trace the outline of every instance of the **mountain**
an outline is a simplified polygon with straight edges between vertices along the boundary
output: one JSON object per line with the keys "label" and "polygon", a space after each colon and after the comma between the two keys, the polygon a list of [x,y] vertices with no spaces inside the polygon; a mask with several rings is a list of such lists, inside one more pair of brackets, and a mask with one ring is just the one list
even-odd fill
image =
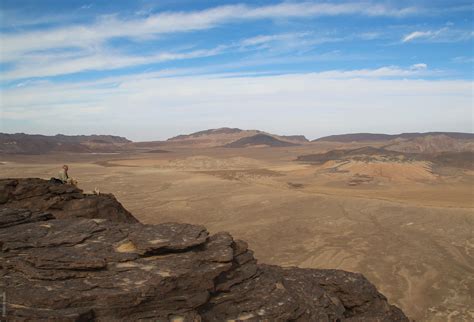
{"label": "mountain", "polygon": [[224,145],[235,141],[240,139],[244,137],[251,136],[262,132],[255,130],[243,130],[236,128],[225,128],[213,129],[205,130],[189,134],[180,135],[171,138],[166,141],[167,145],[175,146],[194,147],[216,147]]}
{"label": "mountain", "polygon": [[430,135],[422,136],[407,140],[395,142],[395,143],[387,145],[383,148],[399,152],[414,153],[428,153],[451,152],[455,152],[474,151],[474,142],[473,138],[469,139],[466,139],[462,136],[455,137],[444,134],[440,134],[436,135]]}
{"label": "mountain", "polygon": [[298,143],[306,143],[311,142],[303,135],[288,135],[286,136],[278,136],[279,139],[284,140],[291,142]]}
{"label": "mountain", "polygon": [[70,136],[66,135],[58,134],[52,137],[58,141],[65,142],[88,143],[110,143],[115,144],[126,143],[130,143],[131,141],[124,137],[119,136],[107,135],[72,135]]}
{"label": "mountain", "polygon": [[[171,138],[166,141],[176,141],[181,140],[194,139],[205,136],[214,135],[231,134],[235,134],[244,132],[246,131],[236,128],[228,128],[224,127],[222,128],[205,130],[185,135],[179,135]],[[256,131],[254,132],[258,132],[260,131]]]}
{"label": "mountain", "polygon": [[313,142],[323,141],[332,142],[358,142],[381,141],[388,141],[398,139],[411,139],[420,137],[442,135],[455,139],[474,139],[474,133],[448,132],[428,132],[424,133],[404,133],[391,135],[387,134],[360,133],[333,135],[319,138],[312,141]]}
{"label": "mountain", "polygon": [[88,195],[70,185],[57,185],[41,179],[0,179],[0,237],[2,276],[2,291],[9,295],[3,298],[3,318],[8,321],[135,321],[139,320],[158,321],[358,321],[409,321],[400,309],[388,303],[387,299],[361,274],[333,269],[306,269],[258,264],[246,242],[234,239],[229,233],[222,232],[211,235],[203,226],[180,223],[165,223],[153,225],[139,223],[112,195]]}
{"label": "mountain", "polygon": [[299,144],[280,140],[270,135],[264,134],[255,134],[257,135],[242,138],[236,141],[227,144],[222,147],[229,148],[235,148],[256,147],[284,147],[295,146]]}
{"label": "mountain", "polygon": [[11,134],[0,133],[0,153],[9,154],[42,154],[54,152],[74,152],[78,153],[101,152],[113,152],[119,150],[121,146],[130,142],[132,142],[123,137],[107,135],[91,135],[87,136],[83,135],[72,136],[68,136],[60,134],[53,136],[37,135],[33,135],[21,133]]}
{"label": "mountain", "polygon": [[185,135],[181,135],[168,139],[166,142],[175,146],[211,147],[216,147],[223,146],[247,137],[252,137],[260,134],[273,137],[277,140],[297,144],[301,144],[309,142],[303,135],[294,135],[282,136],[265,132],[258,130],[244,130],[236,128],[231,128],[223,127],[225,128],[211,129],[197,132]]}

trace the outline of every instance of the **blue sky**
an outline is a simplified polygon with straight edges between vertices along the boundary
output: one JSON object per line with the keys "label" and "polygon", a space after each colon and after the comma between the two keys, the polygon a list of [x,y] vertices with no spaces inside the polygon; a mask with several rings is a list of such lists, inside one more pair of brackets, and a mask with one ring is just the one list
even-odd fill
{"label": "blue sky", "polygon": [[332,134],[354,132],[473,131],[473,6],[470,1],[190,1],[35,1],[3,0],[0,5],[0,131],[51,134],[118,134],[137,140],[163,139],[173,135],[222,126],[258,129],[284,134],[304,134],[311,138]]}

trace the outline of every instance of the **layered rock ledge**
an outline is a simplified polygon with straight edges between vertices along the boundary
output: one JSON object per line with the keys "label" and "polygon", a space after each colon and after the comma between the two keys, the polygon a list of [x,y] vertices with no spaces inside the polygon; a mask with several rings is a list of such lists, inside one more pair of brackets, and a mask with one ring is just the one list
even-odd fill
{"label": "layered rock ledge", "polygon": [[227,233],[209,234],[204,227],[189,224],[167,223],[152,225],[141,224],[111,196],[86,195],[76,188],[66,185],[56,185],[40,179],[1,179],[0,184],[0,290],[5,294],[6,320],[91,321],[134,321],[139,320],[164,321],[409,321],[402,311],[389,303],[363,275],[337,270],[287,268],[258,264],[244,241],[235,240]]}

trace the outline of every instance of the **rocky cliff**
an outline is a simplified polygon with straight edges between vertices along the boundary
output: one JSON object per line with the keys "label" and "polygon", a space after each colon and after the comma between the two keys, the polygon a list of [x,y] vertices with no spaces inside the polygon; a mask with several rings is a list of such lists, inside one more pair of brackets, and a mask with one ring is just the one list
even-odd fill
{"label": "rocky cliff", "polygon": [[72,185],[53,184],[48,181],[36,178],[30,178],[26,179],[0,179],[0,206],[16,209],[28,209],[32,211],[48,212],[52,214],[58,219],[76,217],[106,219],[116,222],[135,223],[139,221],[119,203],[113,195],[109,194],[94,195],[92,194],[84,194],[83,191]]}
{"label": "rocky cliff", "polygon": [[204,227],[185,224],[169,223],[154,225],[142,225],[111,196],[84,195],[79,189],[66,185],[55,185],[39,179],[0,179],[0,288],[4,293],[6,301],[4,314],[8,320],[89,321],[143,320],[168,321],[408,321],[402,311],[388,303],[385,297],[360,274],[336,270],[285,268],[258,264],[245,242],[233,239],[228,233],[209,234]]}

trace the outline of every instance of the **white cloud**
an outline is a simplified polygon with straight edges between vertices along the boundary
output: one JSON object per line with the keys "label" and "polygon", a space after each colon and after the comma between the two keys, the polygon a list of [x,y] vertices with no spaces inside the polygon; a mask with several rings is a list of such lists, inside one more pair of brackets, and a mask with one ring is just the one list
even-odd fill
{"label": "white cloud", "polygon": [[284,34],[266,35],[261,35],[245,39],[241,41],[241,45],[244,46],[252,46],[264,44],[271,42],[277,41],[286,40],[297,38],[300,38],[308,34],[306,33],[282,33]]}
{"label": "white cloud", "polygon": [[224,46],[220,46],[210,49],[196,50],[185,52],[165,52],[142,56],[135,56],[116,54],[100,49],[96,49],[93,51],[80,51],[76,53],[48,53],[26,54],[16,68],[1,74],[0,78],[2,81],[38,77],[54,76],[94,70],[110,70],[132,66],[137,66],[142,65],[169,61],[207,57],[220,54],[225,48]]}
{"label": "white cloud", "polygon": [[416,31],[412,32],[406,35],[402,39],[403,43],[410,42],[416,40],[422,40],[434,42],[451,42],[462,41],[467,40],[473,37],[473,32],[469,30],[453,29],[448,27],[444,27],[436,30]]}
{"label": "white cloud", "polygon": [[422,63],[412,65],[408,68],[401,68],[397,66],[386,66],[375,69],[347,70],[349,71],[334,70],[332,71],[322,72],[319,74],[325,77],[342,79],[351,78],[389,78],[412,77],[419,77],[437,73],[436,71],[427,71],[427,64]]}
{"label": "white cloud", "polygon": [[168,12],[152,15],[144,18],[124,19],[113,15],[102,17],[93,24],[63,26],[42,30],[1,34],[2,42],[2,62],[15,60],[18,56],[31,51],[70,47],[85,48],[99,45],[110,39],[118,37],[138,38],[149,37],[165,33],[182,32],[212,28],[220,24],[247,19],[299,18],[312,16],[343,15],[352,14],[374,16],[402,16],[416,12],[416,8],[395,8],[382,5],[375,5],[369,2],[351,3],[341,3],[337,4],[304,2],[305,3],[284,3],[273,5],[254,7],[243,5],[233,5],[217,7],[200,11],[182,12]]}
{"label": "white cloud", "polygon": [[[472,128],[472,81],[425,80],[384,78],[388,76],[423,73],[424,67],[406,68],[387,67],[371,70],[345,71],[331,71],[320,73],[273,75],[254,77],[238,75],[176,76],[169,74],[163,77],[156,73],[126,76],[99,81],[64,84],[56,84],[47,82],[26,84],[22,87],[7,89],[2,94],[2,110],[5,129],[11,131],[33,131],[54,134],[54,132],[75,133],[112,133],[125,135],[135,139],[150,139],[165,138],[189,130],[217,127],[226,125],[291,133],[302,133],[312,137],[339,132],[366,131],[392,132],[437,130],[468,131]],[[18,124],[32,124],[28,129]],[[8,125],[9,118],[18,121]]]}
{"label": "white cloud", "polygon": [[429,37],[433,35],[433,32],[431,31],[415,31],[403,37],[402,41],[404,42],[408,42],[418,38],[425,38]]}
{"label": "white cloud", "polygon": [[426,70],[428,68],[427,64],[423,63],[417,63],[419,64],[414,64],[410,66],[410,70],[419,71]]}
{"label": "white cloud", "polygon": [[241,40],[239,44],[241,50],[248,50],[267,49],[276,52],[283,52],[291,50],[296,53],[304,52],[312,49],[316,45],[324,43],[335,42],[343,40],[343,38],[332,35],[318,34],[311,32],[298,32],[296,33],[285,33],[265,35],[261,35]]}
{"label": "white cloud", "polygon": [[143,17],[132,16],[125,18],[114,15],[102,16],[90,24],[61,25],[32,31],[5,32],[0,34],[1,40],[0,62],[8,64],[10,68],[1,75],[1,80],[10,80],[61,75],[94,70],[98,71],[163,62],[172,60],[205,57],[219,54],[226,50],[235,49],[244,51],[265,49],[275,54],[291,51],[300,54],[307,52],[318,44],[344,40],[333,35],[317,34],[313,32],[283,33],[271,35],[262,35],[247,39],[240,42],[212,49],[192,50],[187,52],[157,53],[145,55],[136,55],[124,54],[110,49],[107,41],[117,38],[128,38],[137,41],[149,41],[161,34],[201,30],[213,28],[219,25],[236,21],[263,19],[290,18],[299,18],[319,16],[349,15],[350,14],[372,16],[402,16],[416,12],[415,8],[398,8],[366,2],[332,3],[317,3],[313,2],[291,3],[284,2],[279,4],[263,6],[233,5],[221,6],[199,11],[175,12],[163,12]]}
{"label": "white cloud", "polygon": [[[255,51],[257,58],[250,56],[245,59],[245,66],[262,64],[295,61],[295,57],[286,57],[278,59],[274,57],[290,51],[298,54],[298,59],[305,59],[313,61],[340,58],[340,54],[336,52],[316,54],[306,58],[300,55],[312,49],[316,44],[341,41],[343,38],[310,32],[300,32],[298,33],[286,33],[267,35],[261,35],[241,40],[237,42],[219,46],[209,49],[200,49],[177,52],[163,52],[145,55],[129,55],[121,54],[107,47],[97,46],[85,49],[42,51],[23,54],[11,69],[0,75],[0,80],[7,81],[39,77],[48,77],[76,73],[86,71],[101,71],[117,69],[126,67],[160,63],[169,61],[208,57],[226,53],[234,50],[246,52]],[[234,68],[243,63],[233,61],[227,68]],[[222,67],[210,65],[206,67],[213,69]],[[265,55],[262,50],[266,51]]]}

